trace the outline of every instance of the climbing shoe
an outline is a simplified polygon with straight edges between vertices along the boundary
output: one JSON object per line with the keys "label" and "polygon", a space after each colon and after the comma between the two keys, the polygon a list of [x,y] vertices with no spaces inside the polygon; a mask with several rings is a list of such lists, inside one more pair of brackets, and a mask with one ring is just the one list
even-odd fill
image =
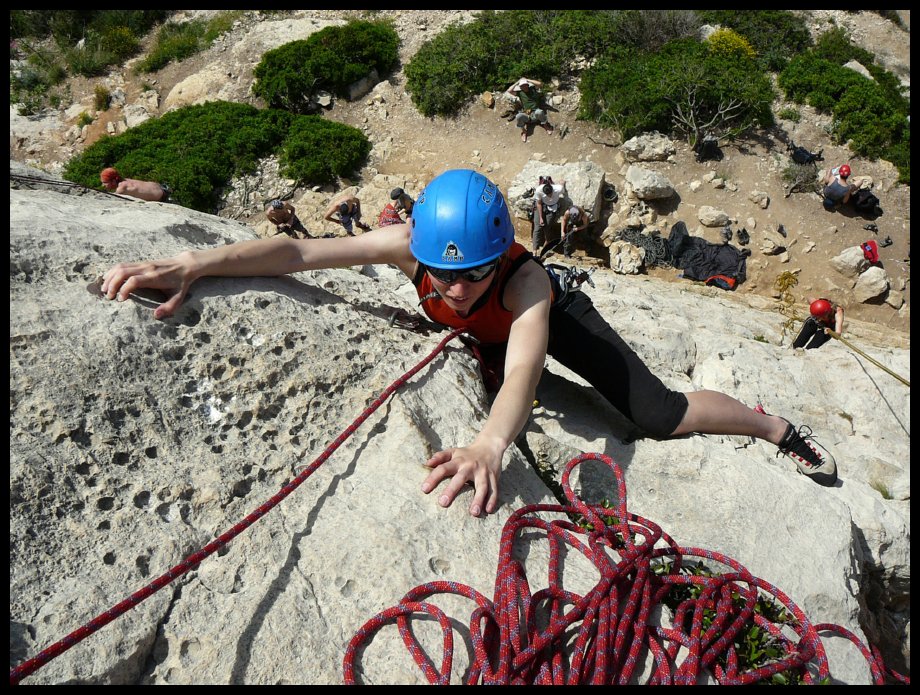
{"label": "climbing shoe", "polygon": [[811,428],[805,425],[800,426],[797,430],[790,422],[786,431],[778,446],[779,451],[777,455],[784,454],[793,460],[796,464],[800,473],[808,476],[817,483],[824,486],[833,486],[837,479],[836,463],[832,455],[813,438]]}

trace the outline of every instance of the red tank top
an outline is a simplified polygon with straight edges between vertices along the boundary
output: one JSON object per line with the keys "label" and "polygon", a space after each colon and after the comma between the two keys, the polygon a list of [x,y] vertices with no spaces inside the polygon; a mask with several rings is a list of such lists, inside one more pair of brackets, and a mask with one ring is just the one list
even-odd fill
{"label": "red tank top", "polygon": [[503,294],[508,281],[523,264],[533,257],[521,244],[513,243],[494,274],[493,280],[489,288],[473,307],[467,317],[461,317],[447,306],[435,289],[428,274],[419,265],[419,271],[413,280],[424,312],[433,321],[454,328],[466,328],[470,334],[483,344],[492,344],[505,343],[509,338],[513,315],[503,304]]}

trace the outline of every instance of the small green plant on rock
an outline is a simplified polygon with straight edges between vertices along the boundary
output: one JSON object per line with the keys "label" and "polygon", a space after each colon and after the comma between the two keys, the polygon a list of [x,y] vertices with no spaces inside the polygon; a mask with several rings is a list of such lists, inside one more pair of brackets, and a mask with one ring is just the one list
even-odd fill
{"label": "small green plant on rock", "polygon": [[96,85],[94,89],[94,106],[97,111],[104,111],[108,110],[111,104],[111,94],[109,90],[102,85]]}
{"label": "small green plant on rock", "polygon": [[797,123],[801,122],[801,115],[798,109],[791,107],[783,107],[777,114],[779,118]]}

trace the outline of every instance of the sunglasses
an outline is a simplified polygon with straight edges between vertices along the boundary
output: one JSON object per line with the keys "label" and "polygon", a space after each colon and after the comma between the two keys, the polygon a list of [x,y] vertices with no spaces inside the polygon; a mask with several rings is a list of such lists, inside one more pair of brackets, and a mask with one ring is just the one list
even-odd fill
{"label": "sunglasses", "polygon": [[426,271],[433,277],[439,281],[448,284],[452,283],[461,278],[468,282],[474,283],[482,281],[492,273],[499,263],[499,258],[488,263],[471,268],[460,270],[455,270],[436,268],[428,266],[424,266]]}

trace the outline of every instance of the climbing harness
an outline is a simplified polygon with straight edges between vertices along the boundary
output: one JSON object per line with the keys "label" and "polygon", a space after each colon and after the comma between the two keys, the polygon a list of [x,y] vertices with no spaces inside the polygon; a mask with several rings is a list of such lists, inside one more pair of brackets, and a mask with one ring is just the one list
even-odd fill
{"label": "climbing harness", "polygon": [[587,283],[593,288],[595,286],[591,276],[597,268],[584,269],[556,264],[545,264],[545,268],[554,285],[554,303],[559,303],[571,292],[580,289],[582,284]]}
{"label": "climbing harness", "polygon": [[[512,513],[502,531],[493,600],[468,586],[452,581],[433,581],[410,590],[397,605],[381,612],[364,624],[349,643],[342,663],[345,684],[356,684],[359,658],[366,658],[369,643],[378,631],[395,621],[405,645],[430,684],[450,685],[453,656],[453,627],[447,614],[427,600],[441,593],[469,598],[475,605],[468,624],[473,650],[465,684],[533,684],[537,685],[630,684],[643,676],[650,685],[704,683],[711,675],[722,685],[750,684],[769,679],[775,674],[793,672],[807,685],[828,680],[831,674],[819,632],[837,633],[853,642],[867,660],[875,684],[884,685],[886,675],[909,684],[909,678],[886,668],[877,650],[870,650],[852,632],[834,624],[813,624],[782,590],[754,576],[736,561],[714,551],[680,546],[655,523],[628,511],[625,481],[620,467],[602,453],[585,453],[570,460],[561,480],[567,504],[533,504]],[[593,459],[614,470],[618,499],[613,508],[585,503],[571,492],[570,476],[575,467]],[[743,667],[740,634],[752,624],[768,636],[782,654],[759,667]],[[413,632],[410,617],[427,615],[439,622],[443,638],[441,667],[435,666]],[[565,565],[580,553],[598,571],[598,582],[582,596],[562,586]],[[548,587],[534,590],[520,558],[533,555],[528,546],[538,538],[549,542]],[[693,557],[728,567],[727,573],[687,574]],[[779,616],[771,619],[757,609],[757,600],[765,594],[783,606]],[[672,591],[683,595],[670,621],[658,607]],[[642,667],[642,656],[652,663]]]}

